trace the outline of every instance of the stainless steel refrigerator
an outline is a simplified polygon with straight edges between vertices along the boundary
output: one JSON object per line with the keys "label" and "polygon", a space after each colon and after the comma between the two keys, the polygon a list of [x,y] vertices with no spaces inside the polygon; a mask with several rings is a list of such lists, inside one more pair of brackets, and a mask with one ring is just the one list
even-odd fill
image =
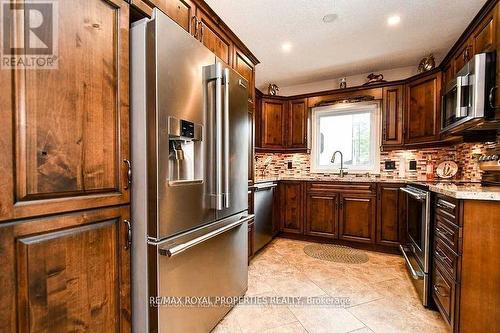
{"label": "stainless steel refrigerator", "polygon": [[209,332],[231,308],[212,306],[175,307],[151,302],[157,297],[210,297],[243,295],[247,288],[247,223],[253,217],[248,215],[247,185],[248,163],[247,81],[216,57],[198,41],[156,8],[151,19],[144,19],[134,24],[131,30],[131,90],[132,100],[131,135],[133,179],[132,188],[132,255],[133,331],[138,332]]}

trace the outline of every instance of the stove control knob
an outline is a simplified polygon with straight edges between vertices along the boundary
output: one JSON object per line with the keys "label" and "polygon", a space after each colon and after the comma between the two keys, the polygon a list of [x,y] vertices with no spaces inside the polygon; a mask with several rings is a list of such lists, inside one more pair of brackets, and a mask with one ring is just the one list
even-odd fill
{"label": "stove control knob", "polygon": [[491,156],[491,160],[494,161],[498,161],[499,159],[499,155],[495,154]]}

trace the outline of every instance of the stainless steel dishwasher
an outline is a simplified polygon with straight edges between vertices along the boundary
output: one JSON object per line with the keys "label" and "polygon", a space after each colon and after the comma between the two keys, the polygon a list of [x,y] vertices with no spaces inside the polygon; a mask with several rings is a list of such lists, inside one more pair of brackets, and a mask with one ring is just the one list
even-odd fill
{"label": "stainless steel dishwasher", "polygon": [[256,184],[253,186],[254,192],[254,204],[255,224],[254,247],[255,251],[258,251],[271,241],[273,236],[273,205],[275,189],[277,184],[273,182],[267,182],[265,183]]}

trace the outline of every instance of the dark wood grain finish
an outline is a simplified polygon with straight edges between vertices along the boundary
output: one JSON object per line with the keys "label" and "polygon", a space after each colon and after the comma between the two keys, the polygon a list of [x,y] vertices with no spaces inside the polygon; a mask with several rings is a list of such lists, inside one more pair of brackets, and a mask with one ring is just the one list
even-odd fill
{"label": "dark wood grain finish", "polygon": [[406,85],[406,100],[405,123],[406,132],[405,143],[415,143],[430,142],[439,140],[440,126],[440,107],[441,75],[439,72],[421,78],[411,82]]}
{"label": "dark wood grain finish", "polygon": [[279,100],[264,98],[262,101],[262,105],[260,126],[261,134],[261,147],[266,148],[283,148],[285,145],[285,134],[286,112],[286,102]]}
{"label": "dark wood grain finish", "polygon": [[451,325],[453,331],[454,320],[455,314],[455,303],[456,285],[444,271],[442,267],[437,263],[433,264],[432,277],[432,296],[439,310],[443,317],[449,325]]}
{"label": "dark wood grain finish", "polygon": [[496,11],[491,11],[472,34],[472,46],[475,54],[484,52],[488,52],[495,51],[496,47],[496,33],[497,26]]}
{"label": "dark wood grain finish", "polygon": [[462,46],[456,53],[453,58],[454,67],[456,72],[460,71],[465,65],[472,57],[474,55],[474,51],[473,40],[471,36]]}
{"label": "dark wood grain finish", "polygon": [[394,246],[398,247],[401,242],[404,234],[404,197],[399,190],[404,184],[379,184],[378,198],[376,236],[376,243],[382,245]]}
{"label": "dark wood grain finish", "polygon": [[340,209],[339,232],[339,238],[345,240],[360,242],[375,243],[375,230],[376,210],[375,199],[373,196],[349,194],[342,194],[340,199],[341,204]]}
{"label": "dark wood grain finish", "polygon": [[401,145],[404,143],[403,128],[403,95],[404,87],[401,85],[388,87],[383,88],[382,126],[382,145]]}
{"label": "dark wood grain finish", "polygon": [[307,99],[296,99],[290,101],[288,107],[287,137],[287,148],[307,148],[307,126],[308,116]]}
{"label": "dark wood grain finish", "polygon": [[196,14],[196,5],[192,1],[188,0],[149,0],[154,6],[159,8],[166,14],[174,21],[180,25],[183,29],[191,33],[194,33],[194,23],[193,18]]}
{"label": "dark wood grain finish", "polygon": [[253,109],[254,108],[253,104],[255,99],[255,66],[247,56],[241,51],[236,47],[234,47],[233,64],[233,68],[248,81],[248,96],[249,108]]}
{"label": "dark wood grain finish", "polygon": [[5,124],[10,124],[1,132],[2,152],[0,159],[13,159],[10,163],[4,161],[0,163],[8,168],[4,174],[7,194],[2,197],[0,220],[25,217],[92,207],[129,203],[129,192],[126,187],[124,159],[129,159],[129,66],[128,53],[129,9],[125,1],[119,0],[110,1],[94,0],[84,2],[73,0],[59,2],[59,68],[54,70],[18,70],[14,73],[12,99],[7,102]]}
{"label": "dark wood grain finish", "polygon": [[227,64],[232,65],[232,49],[233,45],[231,40],[225,32],[218,26],[216,22],[211,19],[211,17],[201,10],[197,10],[197,16],[200,22],[200,27],[198,33],[198,37],[201,42],[212,52],[223,61]]}
{"label": "dark wood grain finish", "polygon": [[331,238],[337,238],[338,236],[337,232],[338,220],[338,194],[322,194],[308,193],[307,196],[306,206],[307,212],[306,217],[304,234],[312,236],[317,236]]}
{"label": "dark wood grain finish", "polygon": [[279,184],[280,206],[281,215],[280,213],[281,230],[285,232],[303,234],[303,182],[296,182],[288,181]]}
{"label": "dark wood grain finish", "polygon": [[103,209],[7,224],[0,227],[0,266],[0,287],[4,290],[0,294],[0,332],[49,332],[60,331],[131,332],[130,283],[130,251],[125,249],[126,243],[126,228],[123,220],[129,218],[129,206]]}

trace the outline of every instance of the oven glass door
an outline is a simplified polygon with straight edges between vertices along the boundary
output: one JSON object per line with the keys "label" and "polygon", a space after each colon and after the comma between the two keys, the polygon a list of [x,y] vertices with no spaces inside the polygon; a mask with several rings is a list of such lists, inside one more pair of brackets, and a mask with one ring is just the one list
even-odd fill
{"label": "oven glass door", "polygon": [[409,242],[409,247],[414,254],[422,269],[427,272],[426,262],[425,258],[426,252],[426,248],[429,246],[427,238],[426,230],[427,226],[426,199],[419,199],[411,195],[407,195],[407,234]]}

